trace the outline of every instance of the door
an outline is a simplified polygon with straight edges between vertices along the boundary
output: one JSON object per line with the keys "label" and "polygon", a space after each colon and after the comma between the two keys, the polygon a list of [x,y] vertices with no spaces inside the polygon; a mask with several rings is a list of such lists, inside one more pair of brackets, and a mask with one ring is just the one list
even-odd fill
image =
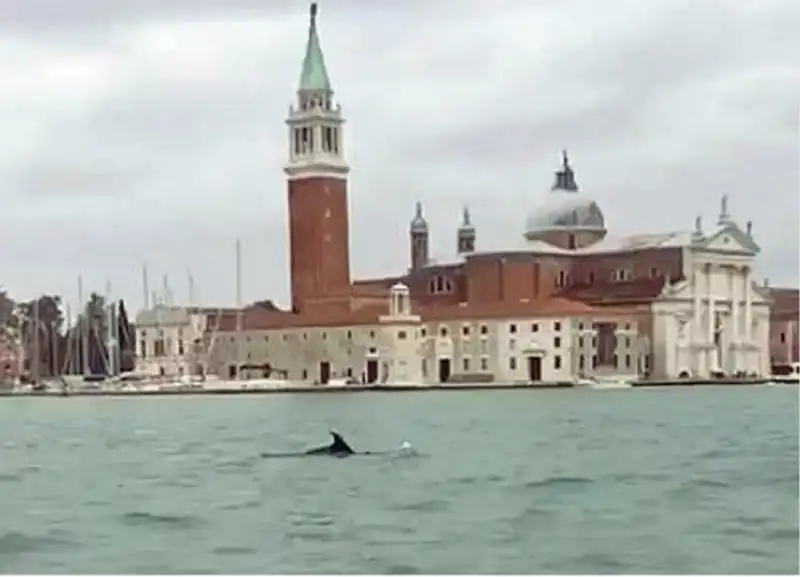
{"label": "door", "polygon": [[331,375],[331,369],[329,361],[322,361],[319,365],[319,380],[320,384],[325,385],[329,383]]}
{"label": "door", "polygon": [[378,379],[379,367],[377,359],[371,359],[367,360],[366,373],[366,382],[369,384],[375,383]]}
{"label": "door", "polygon": [[439,376],[439,383],[446,383],[449,379],[451,375],[451,360],[448,358],[440,358],[438,362]]}
{"label": "door", "polygon": [[528,356],[528,377],[529,381],[534,382],[541,381],[542,377],[542,360],[540,356]]}

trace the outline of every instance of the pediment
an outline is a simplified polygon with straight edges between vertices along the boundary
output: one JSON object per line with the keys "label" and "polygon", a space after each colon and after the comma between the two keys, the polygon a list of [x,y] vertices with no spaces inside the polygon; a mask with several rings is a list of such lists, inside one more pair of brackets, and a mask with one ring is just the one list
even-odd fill
{"label": "pediment", "polygon": [[696,248],[717,252],[743,254],[754,256],[760,252],[760,248],[753,240],[753,239],[733,223],[721,227],[707,237],[695,244]]}

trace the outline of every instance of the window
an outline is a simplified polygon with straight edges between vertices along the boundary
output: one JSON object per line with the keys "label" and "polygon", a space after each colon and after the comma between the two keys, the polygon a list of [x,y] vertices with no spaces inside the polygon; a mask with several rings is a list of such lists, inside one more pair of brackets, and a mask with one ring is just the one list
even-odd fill
{"label": "window", "polygon": [[631,346],[631,341],[630,337],[626,337],[625,340],[625,344],[626,348],[630,348]]}
{"label": "window", "polygon": [[427,329],[423,327],[420,331],[421,337],[424,338],[427,336]]}
{"label": "window", "polygon": [[515,350],[516,346],[516,340],[514,339],[510,339],[509,342],[509,350]]}
{"label": "window", "polygon": [[269,342],[269,336],[267,335],[264,336],[264,341],[267,342]]}
{"label": "window", "polygon": [[595,368],[597,367],[598,361],[597,355],[593,355],[592,360],[592,367]]}
{"label": "window", "polygon": [[517,361],[516,357],[510,357],[509,360],[509,369],[513,371],[517,369]]}
{"label": "window", "polygon": [[322,340],[327,340],[327,333],[325,332],[323,332],[321,336],[322,338]]}
{"label": "window", "polygon": [[140,357],[144,359],[145,358],[147,357],[147,343],[144,339],[140,341]]}
{"label": "window", "polygon": [[561,323],[557,321],[555,321],[554,324],[554,331],[559,332],[561,329]]}
{"label": "window", "polygon": [[584,339],[582,336],[578,338],[578,344],[579,348],[583,348],[584,346]]}
{"label": "window", "polygon": [[554,338],[554,348],[560,348],[561,346],[561,337],[557,337],[559,336],[555,337]]}
{"label": "window", "polygon": [[581,331],[585,330],[584,329],[584,322],[583,324],[582,322],[578,324],[578,329]]}
{"label": "window", "polygon": [[592,347],[596,348],[597,344],[597,338],[598,337],[594,336],[592,338]]}
{"label": "window", "polygon": [[659,272],[658,268],[654,267],[653,266],[650,270],[650,276],[654,278],[659,276],[660,273]]}
{"label": "window", "polygon": [[614,367],[618,367],[618,356],[616,353],[613,357],[613,365]]}
{"label": "window", "polygon": [[462,326],[462,332],[463,336],[469,336],[470,334],[470,329],[469,325],[466,325]]}
{"label": "window", "polygon": [[575,249],[576,247],[576,242],[575,235],[571,233],[568,237],[568,248],[571,249]]}
{"label": "window", "polygon": [[306,380],[308,377],[308,373],[306,369],[303,369],[302,372],[302,380]]}
{"label": "window", "polygon": [[466,357],[462,359],[462,363],[463,371],[467,373],[470,369],[470,359]]}
{"label": "window", "polygon": [[487,335],[488,333],[488,327],[485,325],[481,325],[480,328],[480,333],[483,335]]}
{"label": "window", "polygon": [[488,359],[486,358],[482,358],[481,361],[481,370],[485,371],[488,370]]}
{"label": "window", "polygon": [[401,340],[406,340],[407,336],[407,334],[405,330],[402,330],[398,331],[398,339]]}
{"label": "window", "polygon": [[509,332],[513,334],[515,334],[517,331],[517,325],[512,323],[512,324],[509,325]]}
{"label": "window", "polygon": [[440,336],[443,337],[447,337],[448,335],[448,330],[446,326],[442,326],[441,328],[440,326]]}
{"label": "window", "polygon": [[560,369],[561,367],[561,356],[557,356],[559,355],[555,356],[554,357],[554,369]]}
{"label": "window", "polygon": [[786,335],[785,333],[781,333],[780,336],[780,341],[781,343],[785,343],[786,341]]}
{"label": "window", "polygon": [[429,283],[429,294],[439,294],[448,293],[452,292],[453,288],[451,280],[440,275],[437,275],[431,279]]}
{"label": "window", "polygon": [[347,368],[346,371],[346,377],[348,378],[352,378],[353,376],[353,369],[351,368]]}
{"label": "window", "polygon": [[585,368],[585,359],[584,355],[580,355],[579,358],[579,369],[582,370]]}
{"label": "window", "polygon": [[184,342],[181,338],[177,342],[178,351],[178,355],[184,355]]}
{"label": "window", "polygon": [[372,329],[369,333],[369,337],[372,339],[376,338],[375,337],[375,331],[373,330]]}
{"label": "window", "polygon": [[625,356],[625,365],[628,370],[631,366],[631,356],[627,354]]}
{"label": "window", "polygon": [[308,334],[304,332],[302,335],[303,340],[308,340]]}
{"label": "window", "polygon": [[587,277],[588,282],[589,284],[593,284],[595,279],[595,275],[594,271],[589,271]]}
{"label": "window", "polygon": [[559,272],[555,281],[555,286],[558,287],[565,287],[567,284],[567,274],[564,270],[559,271]]}

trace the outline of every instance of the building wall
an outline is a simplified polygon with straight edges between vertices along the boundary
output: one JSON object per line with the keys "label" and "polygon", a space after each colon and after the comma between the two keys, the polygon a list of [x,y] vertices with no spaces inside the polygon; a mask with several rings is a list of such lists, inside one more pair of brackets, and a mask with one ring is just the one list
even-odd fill
{"label": "building wall", "polygon": [[191,313],[189,308],[158,306],[153,309],[141,312],[137,315],[136,326],[136,372],[151,375],[177,376],[195,374],[202,368],[205,344],[204,337],[209,326],[209,315],[204,313]]}
{"label": "building wall", "polygon": [[780,365],[800,362],[800,328],[797,317],[791,318],[779,318],[772,318],[769,338],[770,342],[769,348],[772,365]]}
{"label": "building wall", "polygon": [[[369,362],[376,363],[380,381],[408,381],[432,384],[440,381],[440,359],[449,360],[451,380],[487,379],[496,382],[528,382],[528,356],[541,356],[541,380],[545,382],[571,380],[581,372],[586,376],[602,374],[603,370],[593,368],[591,360],[597,353],[596,343],[591,340],[593,319],[549,318],[526,318],[477,321],[457,320],[442,322],[393,322],[362,326],[251,331],[218,334],[209,359],[209,371],[227,379],[234,374],[238,356],[240,365],[261,365],[267,362],[271,369],[286,373],[290,380],[313,382],[322,380],[320,362],[329,362],[331,378],[353,378],[367,381]],[[638,329],[634,319],[620,319],[618,326],[617,348],[618,366],[604,372],[616,375],[635,375],[640,365],[635,343]],[[585,356],[583,372],[578,370],[580,355]],[[579,335],[579,326],[585,325],[586,335]]]}
{"label": "building wall", "polygon": [[349,238],[347,183],[346,179],[316,177],[288,181],[288,188],[291,286],[292,303],[296,310],[301,310],[305,301],[332,295],[347,295],[350,291]]}

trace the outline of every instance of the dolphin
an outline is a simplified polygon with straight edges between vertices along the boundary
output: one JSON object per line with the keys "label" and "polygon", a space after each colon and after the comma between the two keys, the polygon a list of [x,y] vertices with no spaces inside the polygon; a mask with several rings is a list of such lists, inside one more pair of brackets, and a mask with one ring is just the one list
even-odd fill
{"label": "dolphin", "polygon": [[329,445],[307,450],[304,454],[311,455],[327,455],[339,457],[349,456],[350,455],[355,454],[355,452],[343,438],[340,434],[332,430],[330,432],[332,439],[332,443]]}
{"label": "dolphin", "polygon": [[[348,457],[352,455],[373,455],[371,456],[386,455],[395,453],[398,451],[363,451],[357,452],[353,450],[340,434],[335,431],[331,430],[330,433],[332,440],[331,444],[310,449],[302,452],[282,453],[261,453],[261,457],[266,458],[293,457],[316,456],[330,456],[340,458]],[[399,451],[409,453],[412,449],[411,444],[404,440]]]}

